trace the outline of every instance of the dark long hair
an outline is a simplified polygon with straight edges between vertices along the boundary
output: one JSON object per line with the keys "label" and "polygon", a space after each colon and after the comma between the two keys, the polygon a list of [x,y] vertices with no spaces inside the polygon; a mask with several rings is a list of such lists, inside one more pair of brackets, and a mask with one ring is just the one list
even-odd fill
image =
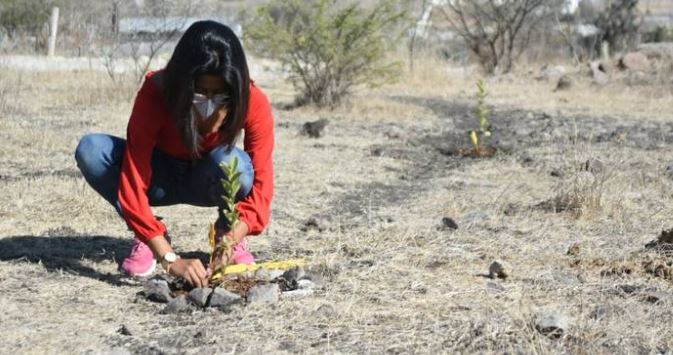
{"label": "dark long hair", "polygon": [[219,131],[223,139],[223,144],[227,144],[231,148],[244,126],[248,110],[250,93],[250,80],[246,58],[241,43],[233,31],[225,25],[214,21],[199,21],[192,24],[179,40],[163,74],[163,91],[168,110],[175,120],[184,142],[190,151],[193,159],[200,157],[200,139],[195,116],[191,112],[196,78],[204,74],[220,76],[224,81],[231,99],[227,116]]}

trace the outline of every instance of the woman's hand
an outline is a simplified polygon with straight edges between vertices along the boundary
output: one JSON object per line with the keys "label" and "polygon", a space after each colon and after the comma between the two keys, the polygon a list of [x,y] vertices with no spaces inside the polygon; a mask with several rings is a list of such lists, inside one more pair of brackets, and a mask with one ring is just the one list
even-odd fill
{"label": "woman's hand", "polygon": [[208,287],[208,281],[206,271],[202,263],[199,259],[183,259],[181,258],[170,264],[169,269],[170,274],[174,276],[183,278],[194,287]]}

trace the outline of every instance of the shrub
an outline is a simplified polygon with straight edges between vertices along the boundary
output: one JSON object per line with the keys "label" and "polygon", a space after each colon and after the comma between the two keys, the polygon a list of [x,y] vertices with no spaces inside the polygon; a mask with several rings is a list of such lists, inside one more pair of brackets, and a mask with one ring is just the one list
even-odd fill
{"label": "shrub", "polygon": [[361,84],[375,86],[389,81],[397,71],[399,64],[385,61],[385,55],[388,48],[387,33],[395,32],[395,26],[404,18],[404,12],[397,9],[392,0],[381,0],[369,8],[364,8],[357,2],[347,2],[335,0],[272,0],[271,2],[258,8],[256,15],[246,24],[244,38],[248,46],[262,54],[278,59],[289,72],[292,83],[299,92],[297,104],[312,103],[320,107],[327,106],[333,107],[350,94],[355,86]]}

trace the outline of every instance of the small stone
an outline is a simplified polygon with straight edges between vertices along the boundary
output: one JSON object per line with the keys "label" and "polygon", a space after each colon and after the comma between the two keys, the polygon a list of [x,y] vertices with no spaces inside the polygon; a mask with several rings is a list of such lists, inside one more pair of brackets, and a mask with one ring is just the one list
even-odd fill
{"label": "small stone", "polygon": [[298,280],[297,284],[299,290],[307,290],[314,289],[317,287],[315,283],[314,283],[310,280],[304,279],[300,279],[302,280]]}
{"label": "small stone", "polygon": [[325,129],[329,123],[329,120],[325,119],[320,119],[320,120],[309,122],[305,122],[299,134],[305,135],[312,138],[318,138],[323,136],[325,132]]}
{"label": "small stone", "polygon": [[500,261],[494,261],[490,264],[489,269],[489,277],[492,278],[496,278],[505,279],[510,276],[509,275],[509,271],[504,262]]}
{"label": "small stone", "polygon": [[605,166],[603,162],[597,159],[593,158],[588,160],[587,160],[582,167],[582,171],[583,170],[590,172],[595,175],[597,175],[601,174],[605,172]]}
{"label": "small stone", "polygon": [[131,331],[126,325],[122,325],[118,330],[118,333],[127,336],[132,336],[132,332]]}
{"label": "small stone", "polygon": [[300,229],[301,231],[306,232],[313,230],[317,230],[318,232],[322,232],[328,229],[331,222],[326,218],[314,216],[308,219]]}
{"label": "small stone", "polygon": [[313,295],[315,291],[312,289],[298,289],[296,290],[286,291],[281,293],[281,297],[290,299],[307,297]]}
{"label": "small stone", "polygon": [[167,281],[160,279],[152,279],[147,281],[144,285],[144,289],[143,293],[146,298],[151,301],[163,303],[169,302],[172,298],[170,289]]}
{"label": "small stone", "polygon": [[280,293],[280,289],[277,284],[273,283],[274,284],[263,284],[257,285],[253,287],[248,291],[247,298],[247,303],[267,303],[274,304],[279,301]]}
{"label": "small stone", "polygon": [[662,304],[666,303],[669,299],[670,295],[664,292],[658,291],[647,291],[649,292],[644,292],[641,296],[643,301],[654,304]]}
{"label": "small stone", "polygon": [[191,302],[200,307],[205,307],[208,297],[212,291],[212,289],[210,288],[194,288],[189,292],[189,296],[188,297]]}
{"label": "small stone", "polygon": [[517,214],[523,210],[523,208],[520,204],[516,203],[508,203],[508,204],[504,206],[503,211],[502,211],[504,215],[509,216],[513,216]]}
{"label": "small stone", "polygon": [[443,217],[441,223],[442,221],[441,228],[443,230],[456,230],[458,229],[458,225],[457,224],[452,218],[448,217]]}
{"label": "small stone", "polygon": [[609,77],[607,73],[607,70],[605,65],[599,61],[595,61],[590,63],[590,67],[592,72],[592,74],[594,81],[597,85],[602,86],[606,85],[609,81]]}
{"label": "small stone", "polygon": [[166,314],[175,314],[192,311],[194,309],[192,305],[187,301],[187,296],[181,295],[168,302],[168,303],[161,313]]}
{"label": "small stone", "polygon": [[562,91],[567,90],[571,88],[573,84],[573,82],[569,76],[565,75],[563,75],[558,81],[558,82],[554,91]]}
{"label": "small stone", "polygon": [[535,317],[535,326],[538,332],[546,336],[557,338],[568,332],[568,331],[572,325],[570,318],[564,314],[555,311],[540,313]]}
{"label": "small stone", "polygon": [[425,294],[428,292],[428,288],[421,282],[417,281],[413,281],[408,287],[408,289],[413,292],[420,294]]}
{"label": "small stone", "polygon": [[214,291],[211,297],[209,307],[222,308],[226,307],[242,302],[242,298],[237,294],[233,293],[222,288],[218,287]]}
{"label": "small stone", "polygon": [[284,272],[281,277],[287,281],[293,282],[297,282],[299,279],[303,278],[306,274],[303,268],[299,267],[294,267],[294,268],[284,271]]}
{"label": "small stone", "polygon": [[563,171],[560,169],[555,169],[557,168],[551,170],[553,171],[550,172],[550,176],[560,178],[562,178],[564,175]]}
{"label": "small stone", "polygon": [[383,148],[379,147],[376,147],[371,149],[371,155],[377,157],[381,157],[384,155],[384,151]]}

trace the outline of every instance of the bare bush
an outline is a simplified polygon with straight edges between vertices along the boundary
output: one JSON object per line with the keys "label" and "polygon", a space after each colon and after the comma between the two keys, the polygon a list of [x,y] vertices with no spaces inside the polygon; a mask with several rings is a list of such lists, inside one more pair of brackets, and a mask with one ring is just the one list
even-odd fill
{"label": "bare bush", "polygon": [[448,1],[442,9],[446,19],[457,33],[465,42],[470,51],[475,54],[481,66],[487,73],[502,72],[509,72],[512,68],[515,59],[521,54],[528,44],[532,32],[544,17],[545,9],[551,2],[547,0],[485,0],[463,1]]}

